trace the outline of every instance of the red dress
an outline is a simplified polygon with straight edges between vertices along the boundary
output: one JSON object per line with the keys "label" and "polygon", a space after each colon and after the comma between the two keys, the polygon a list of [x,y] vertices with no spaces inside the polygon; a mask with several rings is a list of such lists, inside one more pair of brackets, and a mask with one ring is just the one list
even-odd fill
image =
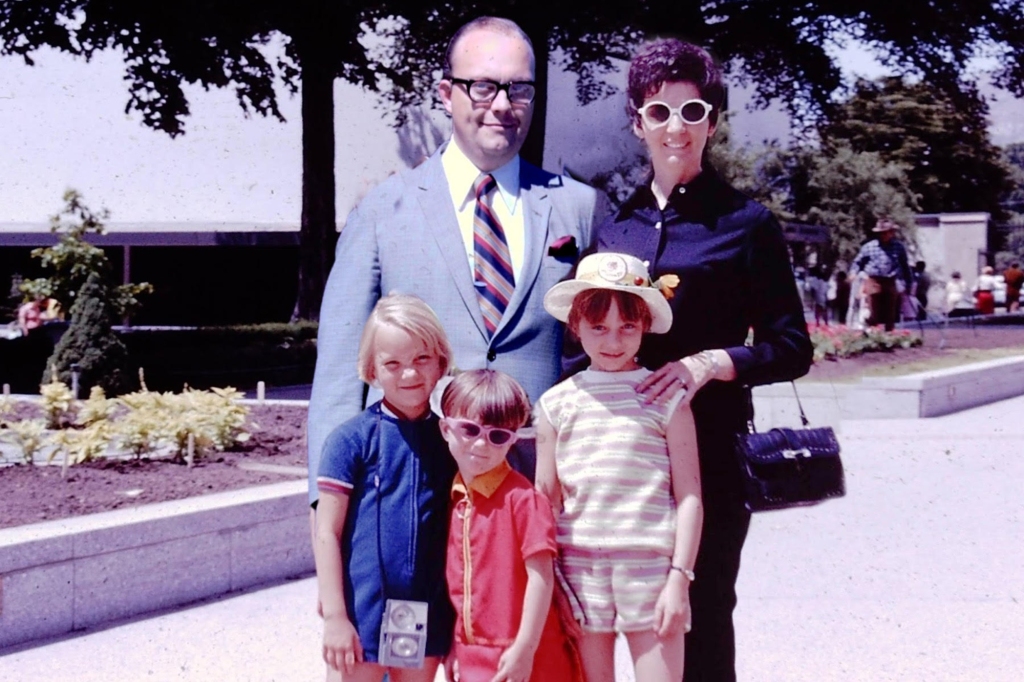
{"label": "red dress", "polygon": [[[458,475],[452,488],[452,506],[446,570],[449,593],[457,614],[453,653],[457,663],[461,682],[489,682],[495,675],[500,657],[515,639],[521,619],[527,580],[525,560],[540,553],[556,556],[555,528],[549,502],[521,475],[504,464],[475,479],[468,487]],[[582,671],[574,648],[553,605],[549,611],[534,660],[530,682],[582,682]]]}

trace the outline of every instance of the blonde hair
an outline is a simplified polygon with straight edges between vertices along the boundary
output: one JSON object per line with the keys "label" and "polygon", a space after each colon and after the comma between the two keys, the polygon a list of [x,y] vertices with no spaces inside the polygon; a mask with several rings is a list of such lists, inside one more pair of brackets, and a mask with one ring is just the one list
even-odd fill
{"label": "blonde hair", "polygon": [[497,370],[479,369],[459,373],[444,390],[441,400],[442,412],[447,417],[464,417],[474,419],[484,425],[516,430],[525,425],[530,417],[531,407],[527,393],[514,378]]}
{"label": "blonde hair", "polygon": [[381,298],[374,308],[365,324],[358,351],[357,365],[360,379],[369,385],[377,381],[374,367],[376,331],[383,325],[389,325],[404,331],[414,338],[421,340],[430,352],[438,355],[443,375],[447,374],[452,365],[452,350],[445,332],[435,313],[426,303],[416,296],[405,294],[393,293]]}

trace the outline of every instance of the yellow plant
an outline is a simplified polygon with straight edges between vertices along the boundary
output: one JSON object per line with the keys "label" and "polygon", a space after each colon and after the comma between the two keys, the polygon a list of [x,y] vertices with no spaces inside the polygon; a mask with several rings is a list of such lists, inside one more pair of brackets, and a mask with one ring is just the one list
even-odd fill
{"label": "yellow plant", "polygon": [[[48,428],[59,429],[69,419],[73,403],[73,396],[69,386],[56,379],[49,383],[40,385],[40,392],[42,399],[42,405],[46,415]],[[56,377],[56,372],[52,373]]]}
{"label": "yellow plant", "polygon": [[144,388],[140,391],[120,396],[116,401],[125,408],[125,412],[114,424],[114,438],[120,447],[133,453],[137,459],[149,454],[158,447],[163,436],[165,419],[170,417],[166,399],[161,393],[152,393]]}
{"label": "yellow plant", "polygon": [[80,406],[77,417],[76,423],[83,426],[88,426],[99,421],[109,420],[117,403],[115,399],[107,399],[102,387],[95,385],[91,388],[89,398]]}
{"label": "yellow plant", "polygon": [[236,442],[243,442],[250,436],[244,429],[249,409],[236,402],[244,395],[233,388],[215,388],[210,391],[195,390],[187,387],[181,394],[166,396],[172,408],[168,419],[164,422],[165,436],[174,448],[179,459],[185,456],[190,434],[192,437],[196,456],[200,456],[207,448],[222,450]]}
{"label": "yellow plant", "polygon": [[73,465],[91,461],[100,457],[104,454],[111,440],[109,425],[105,419],[94,423],[83,429],[77,430],[69,429],[61,430],[53,434],[49,441],[55,448],[48,458],[51,462],[59,453],[67,451],[68,456],[68,463]]}
{"label": "yellow plant", "polygon": [[44,419],[31,419],[12,422],[7,424],[7,428],[4,435],[6,439],[20,448],[25,463],[32,464],[35,456],[47,443],[46,433],[47,425]]}

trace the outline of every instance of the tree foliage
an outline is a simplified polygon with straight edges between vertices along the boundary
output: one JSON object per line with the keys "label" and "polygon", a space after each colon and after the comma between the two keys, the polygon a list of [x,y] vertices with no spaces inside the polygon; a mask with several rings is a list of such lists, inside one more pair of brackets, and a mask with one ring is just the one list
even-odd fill
{"label": "tree foliage", "polygon": [[[190,109],[182,84],[232,88],[245,112],[280,117],[274,83],[302,92],[303,172],[299,292],[295,316],[315,320],[331,258],[335,230],[333,81],[338,78],[380,92],[401,108],[432,99],[444,45],[457,27],[473,16],[492,14],[514,18],[532,36],[538,56],[538,82],[545,88],[548,52],[559,55],[560,66],[577,75],[577,98],[584,103],[610,92],[603,76],[621,65],[641,39],[655,35],[679,35],[710,48],[739,82],[755,84],[757,102],[780,101],[805,124],[827,118],[843,79],[831,47],[853,36],[874,48],[890,67],[922,77],[957,103],[977,101],[964,65],[978,49],[985,49],[1002,64],[995,81],[1024,97],[1024,4],[1002,0],[923,0],[850,2],[821,0],[798,3],[722,0],[651,0],[606,4],[528,0],[416,2],[393,0],[342,3],[329,0],[253,0],[242,6],[233,0],[17,0],[0,4],[0,54],[20,55],[29,64],[33,53],[44,45],[87,59],[100,50],[114,49],[124,54],[129,95],[126,110],[138,112],[146,125],[178,136]],[[539,162],[544,142],[545,100],[541,97],[524,155]],[[277,35],[284,41],[284,55],[272,61],[262,48]]]}
{"label": "tree foliage", "polygon": [[998,218],[1002,215],[1001,198],[1010,187],[1009,179],[1010,171],[997,147],[991,143],[987,129],[987,105],[977,97],[958,102],[925,82],[909,83],[900,77],[888,77],[875,81],[859,80],[853,95],[841,105],[832,121],[821,127],[821,138],[826,145],[848,144],[854,151],[876,153],[884,160],[904,166],[922,211],[928,213],[968,211],[988,211]]}
{"label": "tree foliage", "polygon": [[797,153],[798,163],[802,164],[806,180],[801,196],[794,197],[794,205],[802,207],[799,217],[801,222],[824,225],[830,228],[830,260],[851,262],[879,216],[887,216],[901,226],[901,239],[912,248],[916,241],[914,214],[916,204],[910,185],[910,179],[901,165],[885,161],[879,153],[855,151],[850,145],[841,144],[831,149],[829,154],[815,153],[805,149]]}
{"label": "tree foliage", "polygon": [[[72,309],[79,291],[93,274],[105,283],[110,274],[110,264],[104,250],[86,241],[86,234],[100,235],[104,233],[104,222],[109,216],[109,210],[93,211],[85,204],[77,191],[69,189],[64,194],[65,205],[62,211],[50,218],[51,232],[59,236],[56,245],[34,249],[30,254],[39,260],[44,270],[51,272],[47,276],[23,282],[18,289],[29,299],[54,298],[65,313]],[[152,292],[152,285],[144,282],[124,284],[104,289],[114,315],[119,318],[129,315],[140,307],[139,295]]]}

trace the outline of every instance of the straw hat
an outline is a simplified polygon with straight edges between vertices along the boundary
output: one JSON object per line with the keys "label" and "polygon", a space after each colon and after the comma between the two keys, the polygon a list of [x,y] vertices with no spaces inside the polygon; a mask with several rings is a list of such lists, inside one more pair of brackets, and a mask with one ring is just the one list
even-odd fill
{"label": "straw hat", "polygon": [[667,333],[671,327],[673,318],[671,309],[662,288],[674,286],[661,281],[652,283],[647,268],[642,261],[630,255],[617,253],[600,253],[587,256],[578,264],[575,278],[554,285],[544,297],[544,308],[557,319],[566,323],[575,296],[583,291],[598,288],[622,291],[640,296],[645,301],[652,315],[651,333]]}

